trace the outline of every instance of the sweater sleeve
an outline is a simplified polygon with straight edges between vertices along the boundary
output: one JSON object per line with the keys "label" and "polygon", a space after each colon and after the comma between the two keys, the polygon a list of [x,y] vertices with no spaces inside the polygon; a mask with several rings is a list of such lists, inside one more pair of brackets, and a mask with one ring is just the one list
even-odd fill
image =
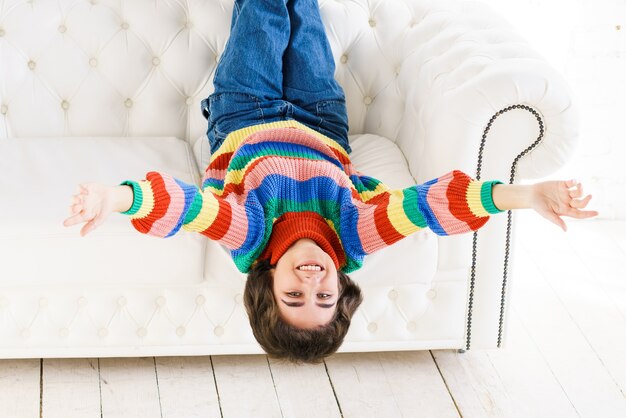
{"label": "sweater sleeve", "polygon": [[231,250],[239,249],[246,241],[248,229],[248,218],[245,207],[234,200],[218,196],[209,190],[202,190],[194,184],[188,184],[164,173],[154,172],[148,172],[144,181],[125,181],[120,184],[132,186],[134,197],[131,209],[121,214],[128,215],[134,228],[141,233],[164,238],[172,236],[178,232],[181,228],[188,231],[198,232],[224,245]]}
{"label": "sweater sleeve", "polygon": [[358,216],[358,233],[363,252],[368,254],[392,244],[409,235],[427,227],[440,236],[460,234],[477,230],[487,223],[490,215],[502,212],[495,206],[492,196],[492,187],[501,181],[491,181],[483,182],[474,180],[464,173],[457,170],[423,184],[395,190],[388,190],[371,196],[372,190],[364,193],[370,193],[369,200],[357,206]]}

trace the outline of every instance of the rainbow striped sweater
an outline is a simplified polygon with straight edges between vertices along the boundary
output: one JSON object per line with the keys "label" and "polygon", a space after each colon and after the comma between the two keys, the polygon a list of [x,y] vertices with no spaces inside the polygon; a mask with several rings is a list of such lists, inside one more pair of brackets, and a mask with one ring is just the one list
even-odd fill
{"label": "rainbow striped sweater", "polygon": [[491,190],[495,182],[476,182],[460,171],[454,171],[421,185],[393,190],[374,178],[362,175],[353,167],[345,150],[334,141],[295,121],[282,121],[248,127],[230,133],[219,150],[212,155],[200,188],[192,184],[187,184],[164,173],[149,172],[145,180],[122,182],[134,189],[133,205],[125,214],[130,216],[133,226],[140,232],[160,237],[170,237],[181,229],[198,232],[228,248],[238,269],[245,273],[262,254],[269,242],[275,222],[285,216],[317,216],[325,222],[342,250],[340,267],[346,274],[361,267],[364,256],[394,243],[408,235],[427,227],[439,235],[459,234],[476,230],[486,223],[490,214],[501,212],[493,203]]}

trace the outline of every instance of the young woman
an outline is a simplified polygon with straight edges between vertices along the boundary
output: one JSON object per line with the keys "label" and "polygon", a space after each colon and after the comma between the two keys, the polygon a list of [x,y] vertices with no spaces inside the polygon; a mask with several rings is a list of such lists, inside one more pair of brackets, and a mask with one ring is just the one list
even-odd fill
{"label": "young woman", "polygon": [[201,105],[208,122],[208,134],[212,155],[200,189],[163,173],[149,172],[142,181],[126,181],[117,187],[93,183],[80,185],[79,193],[73,197],[70,217],[63,222],[67,226],[83,223],[82,236],[96,229],[113,211],[128,215],[137,231],[166,238],[182,229],[199,232],[229,248],[237,268],[248,275],[244,299],[255,338],[270,355],[296,361],[317,362],[338,349],[347,331],[353,314],[362,300],[359,288],[345,274],[362,267],[363,257],[427,226],[441,236],[474,231],[486,223],[490,215],[509,209],[532,208],[565,230],[561,215],[587,219],[597,213],[583,210],[592,196],[583,197],[582,186],[574,181],[554,181],[525,186],[476,181],[457,170],[426,183],[394,191],[376,179],[360,174],[351,163],[344,92],[334,79],[335,66],[316,0],[235,0],[230,37],[214,75],[214,92]]}

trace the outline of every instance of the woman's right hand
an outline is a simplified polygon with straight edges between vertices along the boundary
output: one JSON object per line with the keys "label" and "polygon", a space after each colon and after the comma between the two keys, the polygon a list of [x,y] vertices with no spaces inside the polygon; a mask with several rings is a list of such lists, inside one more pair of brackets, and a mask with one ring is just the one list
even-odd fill
{"label": "woman's right hand", "polygon": [[79,192],[73,196],[70,211],[71,215],[62,224],[67,227],[78,224],[85,223],[80,232],[81,236],[93,231],[105,221],[109,214],[116,211],[121,212],[126,211],[132,205],[133,199],[133,194],[132,189],[128,186],[108,186],[98,183],[85,183],[79,185]]}

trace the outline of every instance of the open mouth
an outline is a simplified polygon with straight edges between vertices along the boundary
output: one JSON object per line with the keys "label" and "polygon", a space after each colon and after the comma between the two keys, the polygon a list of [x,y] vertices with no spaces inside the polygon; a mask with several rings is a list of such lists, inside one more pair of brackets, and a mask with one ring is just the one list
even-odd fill
{"label": "open mouth", "polygon": [[325,269],[319,265],[315,264],[305,264],[297,267],[296,269],[302,271],[322,271]]}

